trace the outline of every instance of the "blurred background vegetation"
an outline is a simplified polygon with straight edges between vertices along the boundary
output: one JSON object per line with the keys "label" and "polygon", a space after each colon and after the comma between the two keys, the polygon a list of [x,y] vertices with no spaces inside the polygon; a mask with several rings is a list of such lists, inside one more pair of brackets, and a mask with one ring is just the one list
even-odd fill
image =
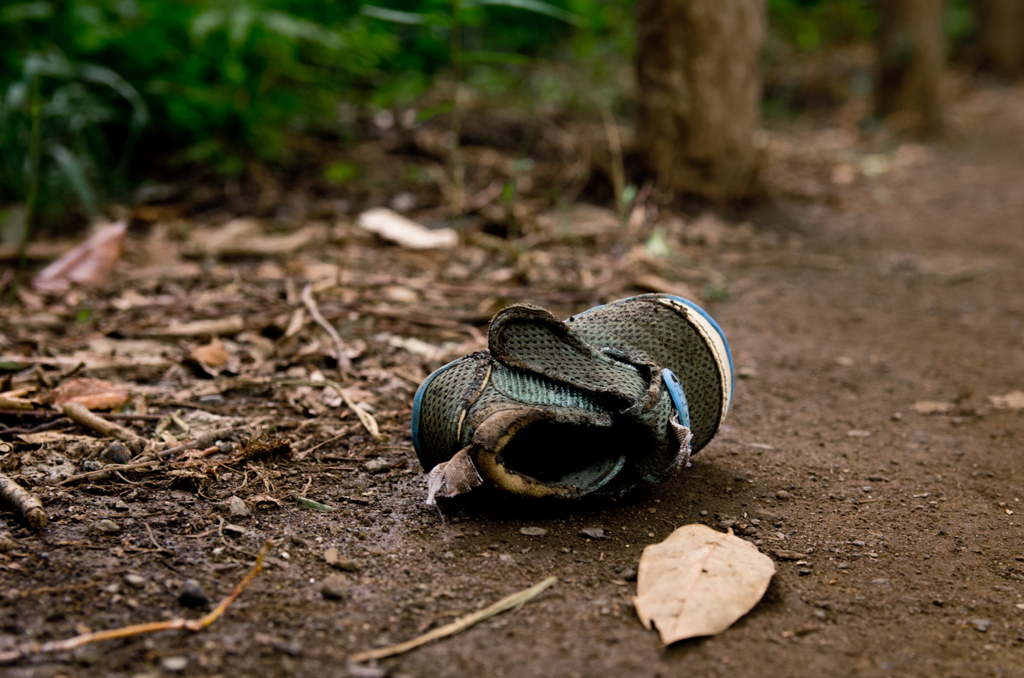
{"label": "blurred background vegetation", "polygon": [[[201,169],[205,176],[238,177],[255,163],[285,172],[315,155],[323,139],[340,146],[358,141],[372,121],[412,110],[418,122],[445,111],[453,73],[481,98],[540,112],[593,115],[595,105],[627,118],[631,111],[630,77],[634,43],[632,0],[249,0],[41,0],[7,1],[0,8],[0,206],[25,203],[34,167],[38,167],[38,223],[60,225],[71,213],[87,219],[109,202],[130,203],[149,180]],[[765,118],[792,116],[871,94],[871,63],[856,57],[858,48],[870,44],[877,26],[874,3],[861,0],[768,0],[770,31],[763,53]],[[946,31],[951,60],[968,58],[977,22],[969,0],[953,0],[947,11]],[[337,163],[326,170],[341,182],[354,170]],[[846,53],[836,71],[830,56]]]}

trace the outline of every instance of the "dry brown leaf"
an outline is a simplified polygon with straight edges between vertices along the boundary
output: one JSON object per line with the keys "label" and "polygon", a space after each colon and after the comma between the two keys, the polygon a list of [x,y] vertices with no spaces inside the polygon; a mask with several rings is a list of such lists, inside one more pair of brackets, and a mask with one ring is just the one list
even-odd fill
{"label": "dry brown leaf", "polygon": [[81,403],[89,410],[96,410],[111,409],[119,407],[127,401],[129,394],[127,386],[95,378],[77,378],[62,384],[47,394],[46,401],[59,405],[70,403]]}
{"label": "dry brown leaf", "polygon": [[912,408],[917,412],[921,414],[937,414],[950,412],[955,407],[952,403],[933,401],[920,401],[913,404]]}
{"label": "dry brown leaf", "polygon": [[93,236],[83,243],[73,248],[37,274],[32,283],[34,290],[41,292],[62,292],[68,290],[73,282],[88,286],[99,285],[107,279],[121,256],[122,248],[127,229],[127,222],[119,221],[100,228]]}
{"label": "dry brown leaf", "polygon": [[999,409],[1024,409],[1024,391],[1017,390],[1001,396],[989,396],[989,399],[993,406]]}
{"label": "dry brown leaf", "polygon": [[218,368],[224,365],[230,357],[222,342],[215,337],[210,343],[195,347],[191,352],[192,358],[204,364],[213,368]]}
{"label": "dry brown leaf", "polygon": [[754,607],[763,595],[775,570],[774,562],[753,545],[730,532],[721,533],[699,523],[677,528],[664,542],[644,548],[639,565],[637,596],[633,599],[637,613],[646,628],[657,626],[665,645],[691,637],[714,635],[723,631]]}

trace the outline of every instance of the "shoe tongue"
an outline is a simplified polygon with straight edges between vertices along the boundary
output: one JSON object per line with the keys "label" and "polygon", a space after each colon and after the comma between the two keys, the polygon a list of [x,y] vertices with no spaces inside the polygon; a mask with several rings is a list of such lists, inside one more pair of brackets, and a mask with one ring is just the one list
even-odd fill
{"label": "shoe tongue", "polygon": [[507,366],[541,375],[553,381],[579,389],[611,402],[618,409],[628,407],[643,398],[647,391],[651,380],[649,374],[646,379],[641,373],[650,371],[646,365],[634,366],[608,357],[586,342],[565,323],[557,319],[547,310],[532,305],[516,305],[507,308],[497,314],[491,322],[488,339],[490,353],[498,361]]}

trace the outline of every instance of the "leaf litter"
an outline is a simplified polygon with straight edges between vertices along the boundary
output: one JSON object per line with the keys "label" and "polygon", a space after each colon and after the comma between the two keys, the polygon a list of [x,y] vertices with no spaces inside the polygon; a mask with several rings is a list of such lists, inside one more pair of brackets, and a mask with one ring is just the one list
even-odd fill
{"label": "leaf litter", "polygon": [[724,534],[704,525],[694,524],[678,528],[663,542],[644,548],[638,571],[637,592],[634,602],[638,616],[646,628],[657,627],[664,645],[693,637],[715,635],[722,632],[754,607],[764,594],[775,571],[774,562],[750,543],[734,535],[731,529]]}

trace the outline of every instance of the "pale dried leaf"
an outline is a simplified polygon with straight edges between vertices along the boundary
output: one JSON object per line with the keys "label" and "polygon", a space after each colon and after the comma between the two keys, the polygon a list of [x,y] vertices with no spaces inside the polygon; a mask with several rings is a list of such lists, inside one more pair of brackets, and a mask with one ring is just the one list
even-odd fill
{"label": "pale dried leaf", "polygon": [[220,339],[214,338],[210,343],[195,347],[191,352],[192,358],[212,368],[218,368],[226,364],[230,356]]}
{"label": "pale dried leaf", "polygon": [[644,627],[657,626],[665,645],[687,638],[714,635],[723,631],[754,607],[763,595],[775,570],[774,562],[753,545],[729,532],[721,533],[703,525],[691,524],[677,529],[663,542],[645,548],[639,564],[637,595],[633,602]]}
{"label": "pale dried leaf", "polygon": [[950,412],[954,407],[952,403],[933,401],[918,401],[911,406],[915,411],[921,414],[938,414]]}
{"label": "pale dried leaf", "polygon": [[989,399],[993,406],[999,409],[1024,409],[1024,391],[1017,390],[1001,396],[989,396]]}
{"label": "pale dried leaf", "polygon": [[108,278],[121,255],[123,243],[127,230],[127,222],[120,221],[102,227],[88,240],[72,249],[37,274],[32,283],[34,289],[41,292],[62,292],[68,290],[73,282],[88,286],[97,286]]}
{"label": "pale dried leaf", "polygon": [[466,448],[455,454],[449,461],[440,463],[431,470],[427,477],[428,488],[427,505],[436,505],[436,497],[450,498],[468,492],[482,484],[482,480]]}
{"label": "pale dried leaf", "polygon": [[362,213],[359,218],[359,226],[379,236],[409,249],[450,249],[458,245],[458,233],[452,229],[446,228],[433,230],[385,208],[375,208]]}

